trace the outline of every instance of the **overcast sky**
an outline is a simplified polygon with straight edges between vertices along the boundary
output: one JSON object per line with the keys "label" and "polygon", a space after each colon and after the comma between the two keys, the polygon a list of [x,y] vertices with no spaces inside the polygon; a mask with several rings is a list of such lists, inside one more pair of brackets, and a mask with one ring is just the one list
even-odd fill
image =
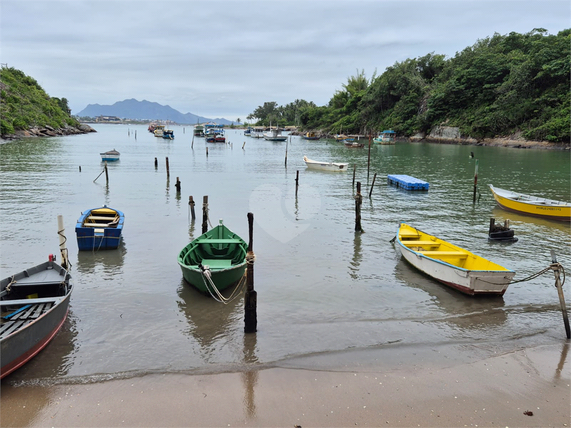
{"label": "overcast sky", "polygon": [[301,98],[324,106],[349,78],[362,70],[369,79],[376,71],[379,76],[387,67],[410,58],[420,57],[432,52],[452,57],[458,52],[493,34],[526,33],[536,28],[545,28],[552,35],[571,26],[571,2],[567,0],[450,0],[446,1],[380,0],[295,0],[235,1],[161,0],[73,0],[65,1],[0,0],[0,62],[20,70],[34,78],[51,97],[67,98],[73,113],[77,113],[90,104],[109,104],[132,98],[168,105],[177,110],[210,118],[244,119],[259,106],[271,100],[282,106]]}

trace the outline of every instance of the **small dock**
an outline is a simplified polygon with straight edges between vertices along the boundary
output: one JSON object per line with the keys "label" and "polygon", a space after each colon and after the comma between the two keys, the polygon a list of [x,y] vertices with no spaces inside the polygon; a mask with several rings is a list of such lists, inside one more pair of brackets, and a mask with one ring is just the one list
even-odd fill
{"label": "small dock", "polygon": [[406,175],[388,175],[387,177],[388,183],[407,190],[422,191],[428,191],[429,187],[429,183],[413,177]]}

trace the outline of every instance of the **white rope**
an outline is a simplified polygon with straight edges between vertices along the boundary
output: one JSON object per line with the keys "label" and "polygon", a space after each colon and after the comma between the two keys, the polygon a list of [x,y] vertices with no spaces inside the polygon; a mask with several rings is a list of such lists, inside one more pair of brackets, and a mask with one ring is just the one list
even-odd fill
{"label": "white rope", "polygon": [[208,268],[202,271],[202,277],[206,288],[210,294],[212,298],[219,302],[224,304],[228,304],[241,294],[239,293],[243,287],[245,283],[246,273],[242,276],[239,283],[235,288],[231,295],[227,298],[223,296],[216,286],[212,280],[211,276],[211,272]]}

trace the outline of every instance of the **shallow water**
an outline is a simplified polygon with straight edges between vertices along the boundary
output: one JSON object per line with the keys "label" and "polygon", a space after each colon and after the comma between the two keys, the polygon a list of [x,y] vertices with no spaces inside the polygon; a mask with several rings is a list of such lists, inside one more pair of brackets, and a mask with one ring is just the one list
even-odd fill
{"label": "shallow water", "polygon": [[[287,359],[359,349],[453,346],[470,349],[473,357],[543,344],[561,343],[565,333],[552,272],[528,282],[512,284],[502,298],[475,298],[462,295],[413,270],[390,242],[401,220],[516,271],[518,281],[550,265],[552,248],[563,266],[571,266],[571,237],[569,225],[505,212],[496,206],[487,184],[555,199],[570,200],[570,152],[416,143],[371,147],[368,173],[369,149],[351,149],[331,140],[307,141],[297,137],[278,143],[244,137],[241,130],[227,130],[228,145],[207,143],[192,136],[192,127],[174,127],[175,140],[156,139],[144,126],[96,125],[97,134],[11,142],[0,145],[1,187],[0,194],[1,278],[47,259],[48,253],[58,253],[57,215],[63,214],[75,288],[66,325],[43,352],[7,379],[17,382],[86,382],[156,372],[214,372],[230,370],[246,363],[267,366],[284,364]],[[209,196],[208,212],[213,226],[220,219],[235,232],[248,239],[247,212],[254,213],[255,287],[258,293],[258,333],[244,336],[243,298],[224,306],[186,286],[175,257],[189,241],[201,234],[202,197]],[[126,213],[123,242],[117,251],[78,252],[74,228],[81,211],[105,204]],[[406,192],[387,184],[386,174],[407,174],[431,183],[429,192]],[[489,217],[502,224],[507,218],[520,241],[510,244],[487,242]],[[349,172],[335,173],[306,170],[303,154],[312,159],[351,163]],[[353,164],[356,178],[363,186],[362,224],[365,234],[355,234]],[[121,152],[121,160],[110,164],[108,185],[98,153],[115,148]],[[473,204],[475,161],[470,152],[479,160],[478,202]],[[196,202],[196,222],[191,221],[188,201],[191,194]],[[174,187],[178,176],[182,189],[179,195]],[[295,178],[300,171],[297,198]],[[567,304],[571,292],[566,284]]]}

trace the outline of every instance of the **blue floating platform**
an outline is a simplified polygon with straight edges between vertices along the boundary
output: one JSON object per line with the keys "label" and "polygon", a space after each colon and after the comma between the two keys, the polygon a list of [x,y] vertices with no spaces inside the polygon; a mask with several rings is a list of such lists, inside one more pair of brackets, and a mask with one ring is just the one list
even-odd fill
{"label": "blue floating platform", "polygon": [[406,190],[429,190],[429,183],[407,175],[388,175],[387,179],[389,184],[395,185]]}

